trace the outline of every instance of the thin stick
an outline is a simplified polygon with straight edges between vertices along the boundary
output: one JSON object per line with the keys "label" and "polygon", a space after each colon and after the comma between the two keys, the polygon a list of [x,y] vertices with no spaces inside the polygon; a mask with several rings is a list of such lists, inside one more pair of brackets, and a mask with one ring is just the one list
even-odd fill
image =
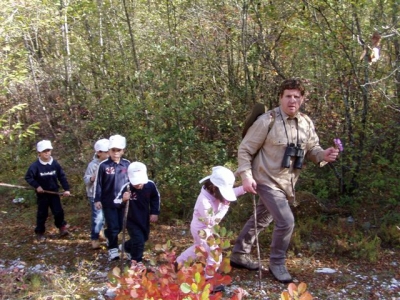
{"label": "thin stick", "polygon": [[[24,189],[29,190],[36,190],[32,187],[23,186],[19,185],[15,185],[4,183],[0,183],[0,186],[12,188]],[[44,193],[60,195],[61,197],[63,194],[63,192],[57,192],[53,191],[43,190]],[[73,196],[71,193],[70,196]]]}
{"label": "thin stick", "polygon": [[[121,262],[121,271],[123,271],[124,260],[125,248],[125,234],[127,219],[129,208],[129,203],[130,197],[126,202],[124,213],[123,225],[122,232],[122,237]],[[127,192],[131,193],[130,192],[130,183],[128,183],[127,188]]]}
{"label": "thin stick", "polygon": [[31,187],[17,185],[15,185],[4,183],[0,183],[0,186],[8,187],[13,188],[26,189],[30,190],[33,188]]}
{"label": "thin stick", "polygon": [[259,289],[263,288],[262,287],[261,279],[262,277],[262,269],[261,265],[260,252],[258,236],[257,225],[257,218],[256,201],[254,193],[252,196],[253,201],[254,217],[254,227],[256,239],[257,253],[258,262],[259,268],[258,267],[259,275],[259,279],[258,281],[259,285]]}

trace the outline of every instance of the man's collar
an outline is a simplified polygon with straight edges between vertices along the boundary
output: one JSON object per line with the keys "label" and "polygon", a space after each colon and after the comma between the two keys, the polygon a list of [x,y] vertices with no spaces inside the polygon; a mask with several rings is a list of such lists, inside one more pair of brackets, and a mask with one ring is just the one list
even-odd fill
{"label": "man's collar", "polygon": [[284,112],[280,107],[279,110],[280,114],[281,112],[282,117],[284,120],[289,119],[299,119],[300,113],[300,111],[297,111],[295,115],[292,117],[291,117]]}

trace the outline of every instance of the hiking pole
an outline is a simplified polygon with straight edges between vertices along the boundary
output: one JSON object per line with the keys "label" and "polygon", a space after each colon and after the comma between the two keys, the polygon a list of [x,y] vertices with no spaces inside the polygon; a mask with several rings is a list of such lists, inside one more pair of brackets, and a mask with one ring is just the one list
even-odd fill
{"label": "hiking pole", "polygon": [[258,236],[257,225],[257,218],[256,201],[254,193],[252,196],[253,201],[254,219],[254,227],[256,239],[257,253],[258,262],[259,268],[258,267],[259,275],[259,282],[258,280],[259,285],[259,289],[263,288],[262,287],[261,279],[262,275],[262,269],[261,265],[260,252]]}
{"label": "hiking pole", "polygon": [[129,209],[130,193],[130,183],[128,182],[127,188],[127,192],[129,192],[129,198],[126,202],[126,206],[125,206],[123,222],[122,235],[122,239],[121,256],[121,271],[123,271],[123,266],[125,250],[125,234],[127,219]]}
{"label": "hiking pole", "polygon": [[[14,188],[30,190],[36,190],[32,187],[23,186],[19,185],[15,185],[4,183],[0,183],[0,186]],[[53,191],[43,190],[44,193],[53,194],[61,196],[63,195],[63,192],[57,192]],[[70,196],[73,196],[71,193]]]}

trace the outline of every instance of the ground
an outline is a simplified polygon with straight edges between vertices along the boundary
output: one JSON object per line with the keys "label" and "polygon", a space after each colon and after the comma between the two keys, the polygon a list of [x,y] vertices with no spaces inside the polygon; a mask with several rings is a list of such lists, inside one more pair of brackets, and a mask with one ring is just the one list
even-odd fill
{"label": "ground", "polygon": [[[36,209],[33,203],[13,203],[12,198],[0,196],[0,226],[1,246],[0,267],[0,299],[112,299],[112,294],[108,286],[108,275],[114,266],[119,266],[120,262],[108,263],[105,242],[100,250],[92,250],[89,238],[89,205],[84,203],[63,200],[66,218],[70,224],[70,236],[60,238],[51,218],[47,222],[47,241],[38,244],[33,233]],[[308,286],[308,290],[315,299],[400,299],[400,253],[398,249],[383,249],[379,261],[375,263],[347,258],[334,256],[325,252],[301,252],[296,254],[290,253],[287,261],[289,270],[295,279],[295,283],[305,282]],[[280,299],[280,295],[288,286],[278,282],[267,272],[263,272],[259,281],[259,273],[235,269],[228,274],[232,277],[232,285],[228,286],[223,299],[230,299],[234,288],[241,287],[248,293],[245,299]],[[146,262],[155,256],[154,245],[166,243],[169,239],[176,246],[178,253],[190,245],[191,239],[188,224],[171,225],[160,223],[152,227],[151,238],[147,243]],[[260,259],[267,266],[268,249],[264,246],[260,251]],[[258,257],[255,251],[253,256]]]}

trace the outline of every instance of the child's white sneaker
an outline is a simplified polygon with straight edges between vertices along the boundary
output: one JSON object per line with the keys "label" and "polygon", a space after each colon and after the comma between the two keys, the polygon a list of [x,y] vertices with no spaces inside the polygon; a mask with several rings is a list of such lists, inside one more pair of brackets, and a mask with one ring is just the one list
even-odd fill
{"label": "child's white sneaker", "polygon": [[113,248],[108,250],[109,256],[109,261],[112,261],[119,260],[120,256],[119,258],[119,253],[117,248]]}

